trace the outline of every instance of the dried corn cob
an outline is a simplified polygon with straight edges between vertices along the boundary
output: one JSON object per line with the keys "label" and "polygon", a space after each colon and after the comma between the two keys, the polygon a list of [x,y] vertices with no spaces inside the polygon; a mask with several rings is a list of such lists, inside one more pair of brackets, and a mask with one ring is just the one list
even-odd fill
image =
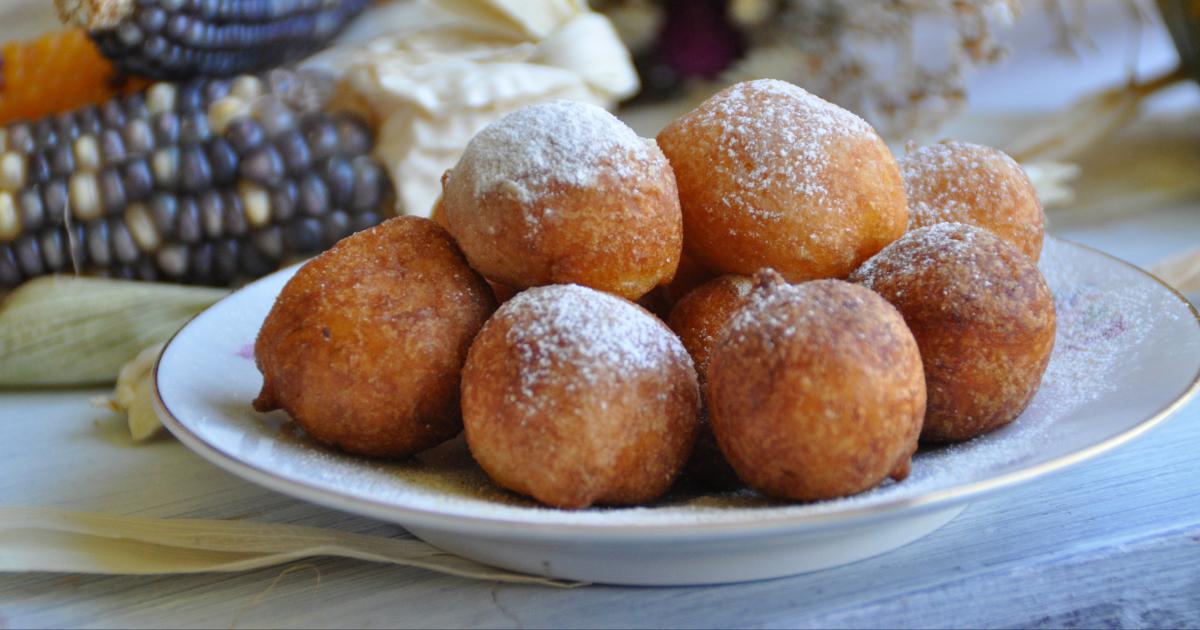
{"label": "dried corn cob", "polygon": [[350,114],[325,112],[327,91],[314,76],[275,69],[262,78],[247,75],[231,79],[197,79],[183,84],[155,83],[145,92],[112,99],[104,104],[0,129],[0,287],[11,287],[30,277],[73,269],[113,277],[220,285],[270,272],[286,257],[314,254],[354,231],[378,222],[390,206],[391,184],[381,166],[369,155],[373,137],[364,123]]}
{"label": "dried corn cob", "polygon": [[99,54],[86,33],[77,28],[47,34],[29,42],[9,42],[0,47],[0,124],[71,110],[87,105],[103,102],[117,93],[126,93],[143,89],[147,82],[139,79],[127,80],[121,77],[110,62]]}
{"label": "dried corn cob", "polygon": [[259,71],[302,58],[321,48],[367,5],[369,0],[57,0],[59,11],[65,21],[86,28],[91,34],[102,54],[112,60],[124,72],[156,79],[183,79],[195,77],[225,77]]}

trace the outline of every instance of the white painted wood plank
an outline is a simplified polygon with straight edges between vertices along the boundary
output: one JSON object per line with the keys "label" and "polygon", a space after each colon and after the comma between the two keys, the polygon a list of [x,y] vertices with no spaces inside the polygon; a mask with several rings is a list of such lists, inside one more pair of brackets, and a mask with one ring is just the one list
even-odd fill
{"label": "white painted wood plank", "polygon": [[[153,626],[170,619],[172,625],[447,626],[495,627],[596,626],[863,625],[878,617],[880,625],[986,625],[1063,624],[1075,619],[1097,624],[1111,618],[1126,626],[1142,614],[1158,619],[1192,619],[1200,613],[1200,602],[1185,595],[1200,592],[1196,536],[1200,534],[1200,464],[1193,455],[1200,449],[1200,408],[1195,405],[1145,438],[1102,459],[972,506],[961,517],[930,537],[886,556],[811,575],[744,585],[665,589],[594,587],[569,592],[464,581],[414,570],[327,559],[288,567],[245,574],[152,578],[33,575],[0,577],[0,614],[9,626]],[[169,441],[154,446],[151,456],[115,441],[110,448],[127,456],[80,462],[79,473],[92,477],[91,465],[126,477],[119,479],[88,479],[98,505],[134,507],[136,489],[127,480],[134,471],[152,469],[164,485],[141,497],[140,512],[164,516],[233,516],[334,527],[386,535],[400,528],[311,506],[247,485],[214,469]],[[22,483],[9,477],[0,482],[2,497],[22,486],[24,496],[48,491],[53,502],[56,482],[35,476]],[[66,459],[23,457],[24,463],[48,475]],[[6,420],[0,410],[0,439],[7,443]]]}

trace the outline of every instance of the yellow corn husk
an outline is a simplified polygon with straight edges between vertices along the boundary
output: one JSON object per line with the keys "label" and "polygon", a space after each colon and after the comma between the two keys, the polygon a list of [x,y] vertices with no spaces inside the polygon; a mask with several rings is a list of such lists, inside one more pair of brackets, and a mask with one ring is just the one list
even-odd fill
{"label": "yellow corn husk", "polygon": [[131,436],[137,442],[144,442],[161,433],[164,427],[153,408],[154,379],[153,368],[166,342],[153,345],[143,350],[131,361],[123,366],[120,370],[112,397],[93,402],[117,413],[125,415]]}
{"label": "yellow corn husk", "polygon": [[1081,169],[1077,164],[1048,161],[1038,162],[1020,163],[1033,185],[1039,200],[1045,209],[1055,208],[1067,205],[1075,200],[1075,192],[1071,183],[1081,175]]}
{"label": "yellow corn husk", "polygon": [[143,349],[166,340],[193,316],[228,293],[222,289],[72,276],[47,276],[26,282],[8,295],[0,305],[0,387],[81,385],[113,382],[124,364],[136,357]]}

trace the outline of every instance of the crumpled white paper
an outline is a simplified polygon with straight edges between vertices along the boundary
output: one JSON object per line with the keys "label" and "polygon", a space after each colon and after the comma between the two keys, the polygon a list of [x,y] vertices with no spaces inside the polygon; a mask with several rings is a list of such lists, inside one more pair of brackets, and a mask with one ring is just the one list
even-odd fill
{"label": "crumpled white paper", "polygon": [[393,8],[398,29],[362,44],[333,49],[308,61],[306,66],[329,70],[342,78],[341,97],[375,119],[378,127],[376,154],[387,167],[397,190],[397,213],[428,216],[440,191],[440,177],[456,163],[467,142],[485,125],[524,105],[561,97],[606,106],[637,91],[639,81],[628,53],[608,19],[588,8],[584,0],[430,0]]}

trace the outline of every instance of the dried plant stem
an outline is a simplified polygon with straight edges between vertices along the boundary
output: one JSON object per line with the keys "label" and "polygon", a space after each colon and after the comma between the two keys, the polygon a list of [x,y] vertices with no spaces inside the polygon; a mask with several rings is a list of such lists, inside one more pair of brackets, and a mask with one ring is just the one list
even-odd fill
{"label": "dried plant stem", "polygon": [[1014,139],[1005,150],[1020,162],[1053,161],[1068,161],[1091,147],[1134,119],[1140,110],[1141,104],[1148,96],[1189,77],[1180,65],[1171,71],[1143,82],[1131,81],[1127,84],[1084,97],[1073,104],[1064,112],[1054,114],[1046,121]]}

